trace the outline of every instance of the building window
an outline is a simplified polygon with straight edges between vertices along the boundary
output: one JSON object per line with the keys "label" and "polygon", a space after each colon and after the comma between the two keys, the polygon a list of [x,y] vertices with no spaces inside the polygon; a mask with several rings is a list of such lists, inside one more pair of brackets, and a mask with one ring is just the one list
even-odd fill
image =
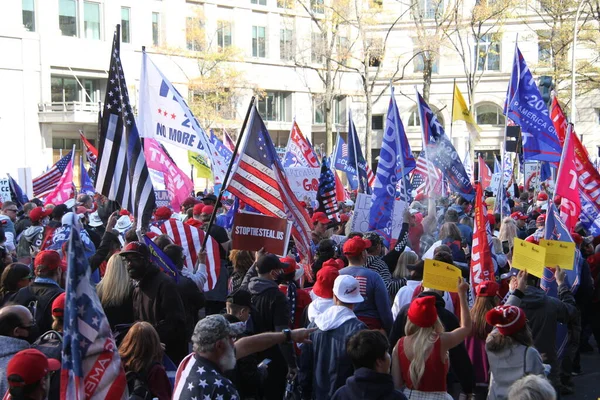
{"label": "building window", "polygon": [[425,50],[415,49],[415,55],[413,59],[413,65],[415,73],[419,72],[423,72],[425,67],[425,60],[433,56],[432,71],[430,72],[437,74],[439,70],[439,57],[433,52],[429,50]]}
{"label": "building window", "polygon": [[100,3],[89,2],[85,1],[84,4],[84,26],[85,38],[95,40],[100,40]]}
{"label": "building window", "polygon": [[293,30],[285,28],[280,28],[280,60],[293,60],[294,56],[294,47],[293,34]]}
{"label": "building window", "polygon": [[160,36],[160,14],[156,12],[152,12],[152,42],[154,46],[159,46]]}
{"label": "building window", "polygon": [[319,32],[311,32],[311,62],[316,63],[323,63],[324,55],[324,51],[325,43],[323,35]]}
{"label": "building window", "polygon": [[413,17],[421,19],[434,19],[439,18],[443,14],[444,8],[444,0],[413,0]]}
{"label": "building window", "polygon": [[131,43],[130,28],[130,8],[126,7],[121,7],[121,38],[123,43]]}
{"label": "building window", "polygon": [[266,28],[262,26],[252,26],[252,57],[266,58]]}
{"label": "building window", "polygon": [[499,36],[496,34],[486,34],[481,37],[475,47],[475,53],[478,57],[478,71],[500,71],[500,60],[501,50]]}
{"label": "building window", "polygon": [[[345,96],[336,96],[333,101],[331,112],[333,113],[333,118],[332,120],[335,125],[341,124],[345,121],[344,117],[346,112],[345,103]],[[313,99],[313,124],[325,124],[325,104],[324,100],[322,96],[315,96]]]}
{"label": "building window", "polygon": [[65,36],[77,37],[77,4],[76,0],[59,0],[59,25],[62,35]]}
{"label": "building window", "polygon": [[369,66],[374,67],[379,67],[383,60],[383,42],[381,38],[371,38],[368,40],[369,62]]}
{"label": "building window", "polygon": [[350,49],[350,44],[348,38],[344,36],[338,36],[338,41],[337,52],[338,60],[342,66],[347,66],[351,54]]}
{"label": "building window", "polygon": [[267,0],[251,0],[251,4],[254,4],[266,6],[267,2]]}
{"label": "building window", "polygon": [[51,76],[51,99],[52,103],[68,103],[72,102],[95,103],[100,100],[101,94],[100,92],[103,81],[105,86],[105,80],[78,77],[81,86],[74,77]]}
{"label": "building window", "polygon": [[[415,107],[415,109],[413,109],[409,117],[408,122],[408,126],[411,127],[421,127],[420,116],[418,111]],[[444,120],[440,112],[436,109],[432,107],[432,109],[442,127],[444,126]]]}
{"label": "building window", "polygon": [[202,51],[202,43],[203,25],[200,19],[192,17],[187,17],[186,24],[186,45],[188,50],[195,51]]}
{"label": "building window", "polygon": [[313,12],[319,14],[323,14],[324,12],[324,0],[311,0],[311,8]]}
{"label": "building window", "polygon": [[292,118],[292,92],[267,92],[265,97],[258,100],[258,110],[265,121],[291,122]]}
{"label": "building window", "polygon": [[28,31],[33,32],[35,31],[35,4],[34,0],[22,0],[22,20],[24,28]]}
{"label": "building window", "polygon": [[505,125],[505,117],[503,114],[503,110],[498,106],[494,104],[490,103],[486,103],[475,106],[475,113],[477,124],[482,125]]}
{"label": "building window", "polygon": [[543,65],[548,66],[552,65],[553,57],[551,43],[551,31],[537,31],[538,39],[538,63]]}
{"label": "building window", "polygon": [[232,36],[231,22],[227,21],[217,21],[217,40],[219,49],[223,49],[231,46],[232,42],[231,34]]}
{"label": "building window", "polygon": [[382,130],[384,127],[384,116],[382,115],[372,115],[372,129],[378,130]]}
{"label": "building window", "polygon": [[294,7],[294,3],[293,5],[294,0],[277,0],[277,7],[280,8],[289,9],[293,9]]}

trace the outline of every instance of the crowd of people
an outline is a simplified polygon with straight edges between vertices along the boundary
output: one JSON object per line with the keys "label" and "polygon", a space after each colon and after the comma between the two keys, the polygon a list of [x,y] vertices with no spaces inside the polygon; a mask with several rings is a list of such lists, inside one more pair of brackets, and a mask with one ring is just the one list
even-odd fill
{"label": "crowd of people", "polygon": [[[1,205],[0,224],[0,394],[13,399],[60,399],[60,366],[65,305],[65,285],[69,232],[78,223],[95,289],[116,340],[130,398],[141,399],[461,399],[557,399],[576,390],[571,377],[581,373],[580,354],[594,350],[591,336],[600,344],[600,240],[577,226],[572,236],[581,255],[579,285],[575,294],[563,268],[551,265],[558,288],[557,298],[549,295],[540,287],[540,279],[522,270],[511,269],[515,237],[537,243],[544,233],[549,192],[517,191],[509,201],[512,213],[502,218],[492,213],[495,197],[486,192],[495,276],[474,287],[469,285],[474,205],[460,197],[429,198],[419,194],[404,212],[401,231],[387,248],[384,239],[375,232],[353,232],[353,201],[340,203],[342,216],[338,222],[307,205],[312,221],[313,260],[301,260],[291,240],[289,254],[282,257],[264,252],[233,249],[225,221],[228,204],[211,194],[187,199],[177,213],[164,206],[156,209],[148,235],[179,271],[178,281],[160,271],[135,229],[135,222],[126,210],[100,196],[81,195],[65,204],[44,206],[37,198],[20,208],[10,200]],[[217,241],[221,268],[214,288],[205,292],[206,252],[199,253],[196,269],[187,268],[184,248],[159,228],[171,218],[205,231]],[[462,272],[454,291],[447,292],[423,286],[425,258],[456,265]],[[568,345],[559,351],[556,345],[558,323],[568,326]],[[209,222],[215,208],[218,212],[214,225]],[[168,370],[171,361],[178,370]]]}

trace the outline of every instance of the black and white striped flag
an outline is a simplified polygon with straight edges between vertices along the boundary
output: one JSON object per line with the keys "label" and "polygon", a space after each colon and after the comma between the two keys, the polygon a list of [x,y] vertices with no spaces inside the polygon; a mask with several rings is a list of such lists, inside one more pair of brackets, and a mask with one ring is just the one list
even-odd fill
{"label": "black and white striped flag", "polygon": [[117,202],[136,217],[138,230],[147,227],[155,206],[155,196],[131,106],[120,58],[120,31],[118,26],[114,35],[110,66],[99,138],[98,159],[95,187],[98,192]]}

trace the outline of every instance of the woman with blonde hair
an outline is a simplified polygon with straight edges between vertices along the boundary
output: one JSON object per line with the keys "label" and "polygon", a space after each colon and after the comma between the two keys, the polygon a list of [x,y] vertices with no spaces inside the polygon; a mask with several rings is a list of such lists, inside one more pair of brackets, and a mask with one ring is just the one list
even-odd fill
{"label": "woman with blonde hair", "polygon": [[97,293],[111,327],[114,331],[116,325],[125,324],[130,324],[134,321],[133,312],[133,302],[132,298],[133,290],[133,286],[126,269],[123,258],[117,253],[111,256],[107,264],[105,275],[96,287]]}
{"label": "woman with blonde hair", "polygon": [[518,228],[516,223],[513,218],[507,217],[502,220],[502,223],[499,232],[498,238],[502,244],[502,242],[508,242],[509,250],[507,257],[510,261],[512,258],[512,251],[514,244],[514,239],[518,237]]}
{"label": "woman with blonde hair", "polygon": [[134,394],[140,396],[140,398],[157,398],[160,400],[167,400],[171,398],[172,394],[171,386],[165,369],[161,363],[163,358],[163,351],[158,334],[153,326],[147,322],[136,322],[130,329],[119,347],[119,354],[121,358],[122,364],[126,372],[130,395]]}
{"label": "woman with blonde hair", "polygon": [[409,278],[410,274],[407,268],[407,265],[415,265],[418,261],[418,256],[415,252],[411,251],[405,251],[399,256],[398,261],[394,270],[393,274],[393,278],[398,279],[405,278]]}
{"label": "woman with blonde hair", "polygon": [[394,348],[392,356],[392,374],[396,389],[404,389],[404,393],[408,398],[429,399],[453,399],[447,392],[446,380],[449,364],[447,352],[464,341],[471,331],[472,325],[467,299],[468,284],[461,278],[459,278],[457,291],[460,299],[461,313],[461,326],[450,332],[444,332],[444,328],[438,316],[435,304],[436,298],[432,296],[419,297],[414,299],[408,309],[405,331],[407,336],[401,338]]}

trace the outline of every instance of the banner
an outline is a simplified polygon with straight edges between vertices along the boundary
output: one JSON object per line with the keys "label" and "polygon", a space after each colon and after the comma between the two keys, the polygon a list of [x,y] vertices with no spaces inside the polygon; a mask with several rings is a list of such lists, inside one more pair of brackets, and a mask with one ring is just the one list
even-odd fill
{"label": "banner", "polygon": [[9,182],[8,178],[2,178],[4,179],[0,179],[0,201],[3,203],[7,201],[11,201],[10,183]]}
{"label": "banner", "polygon": [[156,207],[170,207],[171,203],[171,199],[167,190],[157,190],[155,189]]}
{"label": "banner", "polygon": [[294,168],[290,167],[285,169],[286,176],[290,186],[296,197],[300,201],[304,201],[309,204],[316,200],[319,184],[320,172],[320,168],[306,168],[302,167],[298,168]]}
{"label": "banner", "polygon": [[294,120],[283,160],[283,165],[285,168],[290,167],[295,167],[318,168],[320,165],[317,156],[308,140],[304,136],[297,124]]}
{"label": "banner", "polygon": [[535,188],[539,188],[539,168],[538,163],[534,162],[526,162],[524,165],[524,188],[526,192],[531,187]]}
{"label": "banner", "polygon": [[332,162],[333,167],[338,170],[346,172],[348,182],[352,190],[356,190],[358,187],[358,179],[355,168],[349,164],[348,159],[348,145],[344,141],[342,137],[338,133],[336,145]]}
{"label": "banner", "polygon": [[199,153],[192,152],[191,150],[187,152],[188,157],[188,161],[194,168],[195,172],[195,176],[198,178],[212,179],[212,172],[205,156]]}
{"label": "banner", "polygon": [[454,265],[431,259],[425,259],[423,274],[422,286],[425,288],[435,289],[450,292],[457,293],[458,280],[462,275],[460,269]]}
{"label": "banner", "polygon": [[485,209],[483,205],[483,192],[480,184],[476,184],[476,197],[475,212],[471,259],[470,266],[470,281],[474,292],[477,286],[486,280],[495,280],[494,271],[494,266],[492,261],[489,241],[488,236],[489,227]]}
{"label": "banner", "polygon": [[[351,231],[360,232],[369,232],[369,219],[372,200],[372,196],[364,193],[358,193],[355,202],[352,219]],[[391,236],[392,240],[397,239],[402,227],[403,215],[404,211],[407,206],[407,203],[396,198],[394,202],[394,211],[392,219],[392,231]]]}
{"label": "banner", "polygon": [[247,213],[237,213],[234,217],[233,226],[231,235],[232,243],[232,249],[240,250],[257,251],[263,248],[266,252],[278,255],[282,257],[287,255],[287,250],[292,223],[286,219],[279,218],[257,214]]}
{"label": "banner", "polygon": [[560,210],[560,214],[561,218],[565,223],[568,230],[573,231],[581,213],[581,204],[577,179],[578,177],[575,157],[573,133],[571,128],[568,128],[567,134],[559,166],[555,190],[555,195],[561,197]]}

